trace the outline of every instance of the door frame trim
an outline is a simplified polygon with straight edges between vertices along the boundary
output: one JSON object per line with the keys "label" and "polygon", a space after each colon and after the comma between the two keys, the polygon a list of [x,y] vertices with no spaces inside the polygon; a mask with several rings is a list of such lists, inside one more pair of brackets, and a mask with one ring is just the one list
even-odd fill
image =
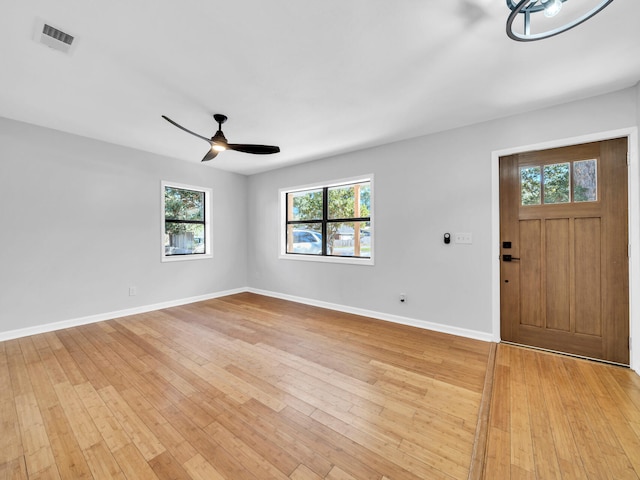
{"label": "door frame trim", "polygon": [[494,341],[499,342],[500,338],[500,221],[499,201],[500,197],[499,184],[499,158],[503,156],[531,151],[561,147],[606,140],[623,137],[627,137],[629,157],[628,182],[628,221],[630,250],[629,273],[629,314],[631,343],[630,348],[630,367],[640,375],[640,287],[640,219],[640,177],[638,143],[638,127],[634,126],[622,129],[600,132],[574,137],[562,138],[535,144],[514,147],[492,151],[491,158],[492,191],[491,212],[491,220],[492,240],[491,255],[494,260],[492,264],[492,333]]}

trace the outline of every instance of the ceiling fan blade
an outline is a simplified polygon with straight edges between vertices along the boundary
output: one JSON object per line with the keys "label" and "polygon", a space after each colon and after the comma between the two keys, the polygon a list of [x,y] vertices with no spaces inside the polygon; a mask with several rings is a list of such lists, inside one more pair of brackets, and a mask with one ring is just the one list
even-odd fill
{"label": "ceiling fan blade", "polygon": [[227,144],[227,149],[245,153],[256,154],[272,154],[280,152],[280,148],[277,146],[262,145],[244,144]]}
{"label": "ceiling fan blade", "polygon": [[180,125],[166,116],[162,115],[162,118],[182,130],[193,135],[206,141],[209,143],[212,141],[208,138],[200,135]]}
{"label": "ceiling fan blade", "polygon": [[213,159],[217,156],[218,152],[212,149],[210,149],[201,161],[202,162],[208,161]]}

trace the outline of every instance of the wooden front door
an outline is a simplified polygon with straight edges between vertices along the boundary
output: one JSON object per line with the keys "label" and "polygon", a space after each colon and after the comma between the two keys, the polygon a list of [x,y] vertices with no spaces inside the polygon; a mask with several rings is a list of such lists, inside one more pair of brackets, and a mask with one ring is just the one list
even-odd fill
{"label": "wooden front door", "polygon": [[500,157],[501,309],[501,340],[625,364],[629,363],[628,219],[627,210],[627,138],[598,142]]}

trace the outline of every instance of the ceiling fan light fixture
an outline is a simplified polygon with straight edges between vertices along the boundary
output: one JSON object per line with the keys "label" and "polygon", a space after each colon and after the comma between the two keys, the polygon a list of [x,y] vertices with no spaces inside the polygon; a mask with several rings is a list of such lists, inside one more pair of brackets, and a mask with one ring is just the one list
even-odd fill
{"label": "ceiling fan light fixture", "polygon": [[208,161],[214,159],[221,152],[228,150],[252,154],[265,155],[279,153],[281,149],[277,146],[271,145],[228,143],[227,139],[222,131],[222,124],[226,122],[227,116],[220,114],[215,114],[214,118],[218,125],[218,129],[214,136],[210,138],[205,137],[182,126],[164,115],[162,115],[162,118],[176,127],[190,134],[207,142],[210,148],[202,160],[202,162]]}
{"label": "ceiling fan light fixture", "polygon": [[[213,151],[220,152],[224,151],[228,149],[228,143],[223,133],[220,128],[216,133],[211,139],[211,147]],[[218,125],[221,127],[221,124]]]}
{"label": "ceiling fan light fixture", "polygon": [[555,17],[559,13],[562,8],[562,0],[543,0],[542,5],[544,8],[544,16],[548,18]]}
{"label": "ceiling fan light fixture", "polygon": [[[543,11],[545,17],[550,18],[555,16],[561,11],[562,4],[568,0],[506,0],[506,4],[511,11],[506,22],[506,33],[512,40],[523,42],[534,41],[552,37],[569,30],[577,26],[591,18],[601,11],[607,6],[613,2],[613,0],[595,0],[595,6],[582,14],[578,12],[573,19],[566,22],[561,26],[544,31],[534,32],[531,25],[534,18],[542,18],[535,15]],[[521,15],[524,21],[524,25],[522,31],[514,30],[513,26],[514,20]]]}

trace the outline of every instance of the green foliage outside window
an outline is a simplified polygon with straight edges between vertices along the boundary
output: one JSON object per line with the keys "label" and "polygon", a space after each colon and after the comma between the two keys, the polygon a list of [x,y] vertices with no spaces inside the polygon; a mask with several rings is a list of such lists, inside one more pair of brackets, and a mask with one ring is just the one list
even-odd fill
{"label": "green foliage outside window", "polygon": [[566,203],[570,202],[570,163],[559,163],[561,164],[544,165],[544,203],[549,204]]}
{"label": "green foliage outside window", "polygon": [[314,220],[322,220],[323,200],[323,190],[320,189],[295,193],[290,193],[289,195],[293,196],[293,210],[289,212],[289,220],[301,221]]}
{"label": "green foliage outside window", "polygon": [[166,233],[171,234],[178,234],[188,232],[194,232],[202,229],[202,225],[174,222],[177,220],[182,220],[204,222],[204,192],[181,189],[170,187],[165,187],[165,215]]}
{"label": "green foliage outside window", "polygon": [[536,166],[537,167],[525,167],[521,168],[521,205],[539,205],[541,202],[541,168]]}
{"label": "green foliage outside window", "polygon": [[328,219],[338,219],[360,217],[370,217],[370,184],[360,184],[359,215],[355,211],[355,186],[351,185],[342,187],[329,188],[328,215]]}

